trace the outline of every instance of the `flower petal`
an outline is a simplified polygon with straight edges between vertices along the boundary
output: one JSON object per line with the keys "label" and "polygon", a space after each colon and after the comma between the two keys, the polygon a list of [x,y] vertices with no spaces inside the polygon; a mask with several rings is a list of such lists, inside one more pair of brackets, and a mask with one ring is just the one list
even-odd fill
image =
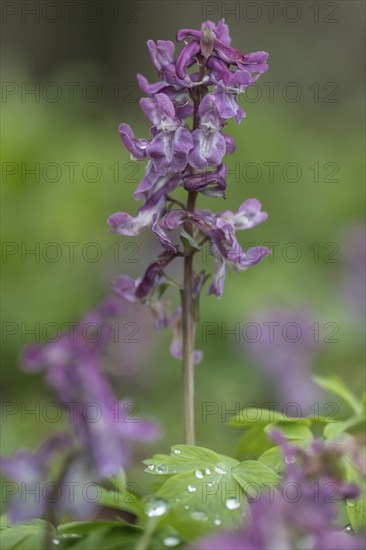
{"label": "flower petal", "polygon": [[119,127],[119,131],[121,139],[124,145],[128,151],[132,154],[135,159],[141,160],[146,158],[146,148],[148,144],[148,140],[142,139],[136,139],[132,130],[130,126],[122,122]]}

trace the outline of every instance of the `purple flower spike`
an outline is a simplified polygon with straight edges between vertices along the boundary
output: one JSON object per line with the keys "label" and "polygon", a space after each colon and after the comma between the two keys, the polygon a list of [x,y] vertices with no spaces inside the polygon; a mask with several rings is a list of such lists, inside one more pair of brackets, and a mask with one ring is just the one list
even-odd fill
{"label": "purple flower spike", "polygon": [[[111,340],[113,334],[110,318],[119,316],[121,305],[116,297],[112,297],[102,303],[98,308],[87,315],[78,325],[72,334],[66,332],[59,340],[40,347],[36,350],[34,345],[25,356],[25,367],[33,370],[46,368],[48,385],[52,388],[61,404],[75,404],[71,417],[71,427],[86,450],[96,472],[102,478],[116,473],[127,464],[130,453],[130,444],[115,408],[117,400],[109,384],[101,370],[101,357]],[[124,278],[119,288],[123,287],[123,298],[132,301],[138,288],[134,282],[128,278]],[[85,412],[85,406],[93,402],[98,412],[97,419],[89,417]],[[136,419],[135,427],[140,420]]]}

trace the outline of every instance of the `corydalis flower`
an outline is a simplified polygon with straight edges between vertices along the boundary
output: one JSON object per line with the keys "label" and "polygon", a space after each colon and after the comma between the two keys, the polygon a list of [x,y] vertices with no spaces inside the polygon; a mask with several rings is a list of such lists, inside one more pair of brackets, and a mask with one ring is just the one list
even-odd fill
{"label": "corydalis flower", "polygon": [[28,521],[38,517],[42,517],[49,504],[47,497],[48,495],[46,488],[49,483],[49,475],[50,463],[55,454],[69,449],[71,445],[71,438],[66,434],[55,434],[46,440],[38,450],[33,453],[26,451],[18,451],[11,457],[1,457],[0,467],[5,477],[17,484],[15,493],[11,500],[8,510],[9,519],[13,522]]}
{"label": "corydalis flower", "polygon": [[198,113],[200,122],[200,128],[193,131],[192,137],[193,139],[193,147],[189,155],[189,162],[193,168],[200,170],[210,166],[216,166],[220,165],[223,157],[226,153],[233,153],[235,149],[235,144],[233,140],[227,136],[222,135],[221,131],[224,121],[220,118],[216,103],[216,97],[210,93],[204,97],[200,104]]}
{"label": "corydalis flower", "polygon": [[261,330],[260,337],[252,341],[246,341],[245,350],[263,371],[267,379],[271,381],[271,387],[276,393],[279,399],[283,403],[295,402],[302,410],[303,414],[308,414],[311,406],[320,398],[321,393],[318,387],[311,379],[314,363],[322,348],[322,344],[315,342],[314,327],[315,316],[305,308],[295,308],[289,309],[273,308],[250,313],[250,320],[255,319]]}
{"label": "corydalis flower", "polygon": [[188,38],[192,38],[184,47],[177,60],[176,68],[178,77],[185,78],[185,69],[192,64],[194,56],[201,52],[204,58],[210,60],[211,53],[215,59],[220,59],[229,66],[233,65],[240,69],[244,69],[250,72],[256,72],[263,74],[268,68],[267,62],[268,56],[267,52],[262,51],[249,54],[245,54],[235,49],[230,46],[231,42],[227,25],[222,20],[216,25],[210,21],[202,23],[201,30],[185,29],[178,31],[176,37],[178,41],[182,41]]}
{"label": "corydalis flower", "polygon": [[244,252],[235,236],[235,231],[252,228],[267,219],[267,213],[261,211],[261,203],[255,199],[249,199],[242,204],[236,213],[228,210],[218,214],[213,214],[207,211],[196,211],[192,213],[181,210],[176,210],[168,213],[153,225],[153,229],[166,249],[173,253],[177,251],[166,231],[172,231],[187,221],[193,222],[201,233],[206,236],[214,246],[214,253],[216,257],[215,275],[209,293],[221,298],[226,271],[223,264],[228,265],[236,271],[241,271],[261,261],[269,252],[268,248],[262,247],[252,248]]}
{"label": "corydalis flower", "polygon": [[[123,402],[119,403],[101,369],[102,354],[111,340],[112,330],[110,319],[118,316],[121,307],[116,298],[105,300],[95,311],[87,315],[73,333],[64,334],[59,340],[45,345],[32,345],[27,348],[24,355],[24,369],[35,372],[45,369],[47,374],[47,382],[57,396],[61,405],[67,408],[73,405],[69,415],[70,423],[72,428],[88,453],[93,466],[100,477],[105,477],[116,473],[128,463],[130,455],[130,442],[134,440],[149,441],[156,439],[160,432],[153,422],[135,418],[133,423],[128,421],[128,412]],[[88,404],[94,404],[94,413],[88,414]]]}
{"label": "corydalis flower", "polygon": [[[172,284],[182,290],[180,283],[172,280],[166,270],[175,258],[191,256],[208,242],[214,257],[214,271],[208,293],[222,297],[227,266],[236,271],[242,271],[260,262],[270,251],[261,246],[244,251],[235,236],[236,231],[255,227],[268,217],[261,209],[261,204],[255,199],[245,200],[237,212],[227,211],[216,214],[208,210],[197,210],[195,204],[198,192],[212,198],[224,197],[227,171],[223,161],[225,154],[235,153],[236,142],[224,132],[226,120],[235,117],[239,123],[245,115],[237,103],[238,96],[268,68],[266,52],[245,54],[231,47],[228,25],[222,20],[217,24],[207,21],[203,23],[200,31],[184,29],[177,32],[177,41],[188,40],[175,61],[175,46],[171,41],[148,41],[149,56],[162,81],[151,84],[141,75],[137,75],[139,86],[149,96],[140,100],[140,107],[151,123],[151,139],[137,139],[129,125],[122,123],[119,128],[121,140],[133,159],[147,162],[145,172],[134,194],[135,199],[145,201],[134,217],[123,211],[114,214],[107,219],[112,231],[121,235],[136,236],[151,227],[165,250],[145,270],[143,276],[135,280],[125,275],[118,276],[113,283],[113,290],[126,301],[146,303],[151,309],[156,327],[171,326],[173,333],[171,352],[176,358],[182,358],[182,326],[180,309],[169,315],[159,302],[168,285]],[[170,195],[177,187],[183,187],[189,194],[187,206]],[[198,297],[192,292],[191,315],[198,307]],[[172,231],[180,233],[182,248],[171,238]],[[193,288],[198,277],[192,270],[190,283]],[[195,363],[201,358],[199,352],[191,352]],[[191,115],[193,120],[190,127],[188,119]],[[203,280],[209,278],[205,273]]]}

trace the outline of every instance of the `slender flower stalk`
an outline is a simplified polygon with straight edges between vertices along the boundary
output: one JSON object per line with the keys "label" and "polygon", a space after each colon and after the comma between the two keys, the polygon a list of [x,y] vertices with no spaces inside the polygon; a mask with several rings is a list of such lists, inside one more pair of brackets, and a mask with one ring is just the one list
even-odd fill
{"label": "slender flower stalk", "polygon": [[[150,57],[160,77],[160,82],[150,84],[143,75],[137,75],[138,84],[147,97],[140,100],[140,107],[152,124],[150,140],[136,139],[130,126],[124,123],[119,126],[120,136],[132,159],[147,161],[145,173],[134,194],[135,200],[145,200],[134,218],[125,212],[114,213],[108,220],[111,231],[123,235],[137,235],[151,227],[165,249],[154,262],[148,266],[143,277],[135,281],[125,276],[118,276],[113,286],[116,293],[128,301],[140,301],[152,308],[156,329],[172,326],[173,339],[170,349],[173,356],[182,361],[183,409],[184,442],[195,445],[194,406],[194,368],[203,356],[195,347],[196,326],[199,320],[198,303],[203,285],[210,276],[204,272],[196,273],[193,267],[194,254],[207,242],[214,257],[214,271],[208,293],[220,298],[223,292],[227,265],[236,271],[241,271],[261,261],[269,252],[264,246],[244,252],[235,236],[235,231],[253,227],[267,218],[267,214],[261,211],[261,204],[255,199],[245,200],[237,212],[225,211],[217,214],[208,210],[196,209],[197,195],[202,194],[212,198],[221,198],[225,196],[227,170],[223,161],[224,156],[235,151],[235,140],[222,132],[227,120],[234,118],[238,124],[246,115],[237,102],[238,97],[268,69],[266,52],[245,54],[231,47],[228,25],[222,19],[217,25],[210,21],[204,22],[200,30],[183,29],[177,32],[177,41],[185,43],[176,60],[174,58],[175,46],[173,42],[162,40],[148,42]],[[172,285],[180,287],[181,305],[172,314],[169,310],[169,302],[160,298],[172,281],[166,270],[173,260],[183,256],[183,282]],[[188,192],[185,205],[173,198],[171,193],[180,186]],[[169,232],[180,228],[182,249],[172,241]]]}

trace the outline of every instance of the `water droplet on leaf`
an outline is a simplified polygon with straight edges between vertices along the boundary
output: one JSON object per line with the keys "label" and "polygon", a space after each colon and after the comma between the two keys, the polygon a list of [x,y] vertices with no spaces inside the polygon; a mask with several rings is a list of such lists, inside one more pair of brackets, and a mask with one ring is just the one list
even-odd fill
{"label": "water droplet on leaf", "polygon": [[240,501],[235,498],[229,498],[225,503],[226,508],[230,510],[234,510],[240,507]]}
{"label": "water droplet on leaf", "polygon": [[195,477],[199,479],[202,479],[204,475],[202,471],[201,470],[197,470],[195,473]]}
{"label": "water droplet on leaf", "polygon": [[152,498],[146,502],[145,510],[146,514],[150,517],[158,517],[164,515],[168,510],[169,506],[168,502],[162,499],[158,498]]}
{"label": "water droplet on leaf", "polygon": [[163,542],[166,547],[174,547],[178,545],[181,541],[178,537],[171,535],[164,538]]}
{"label": "water droplet on leaf", "polygon": [[187,488],[190,493],[191,491],[191,493],[196,491],[198,489],[193,485],[189,485]]}
{"label": "water droplet on leaf", "polygon": [[226,464],[222,462],[220,462],[216,464],[214,468],[215,471],[220,474],[224,474],[228,472],[228,468]]}

